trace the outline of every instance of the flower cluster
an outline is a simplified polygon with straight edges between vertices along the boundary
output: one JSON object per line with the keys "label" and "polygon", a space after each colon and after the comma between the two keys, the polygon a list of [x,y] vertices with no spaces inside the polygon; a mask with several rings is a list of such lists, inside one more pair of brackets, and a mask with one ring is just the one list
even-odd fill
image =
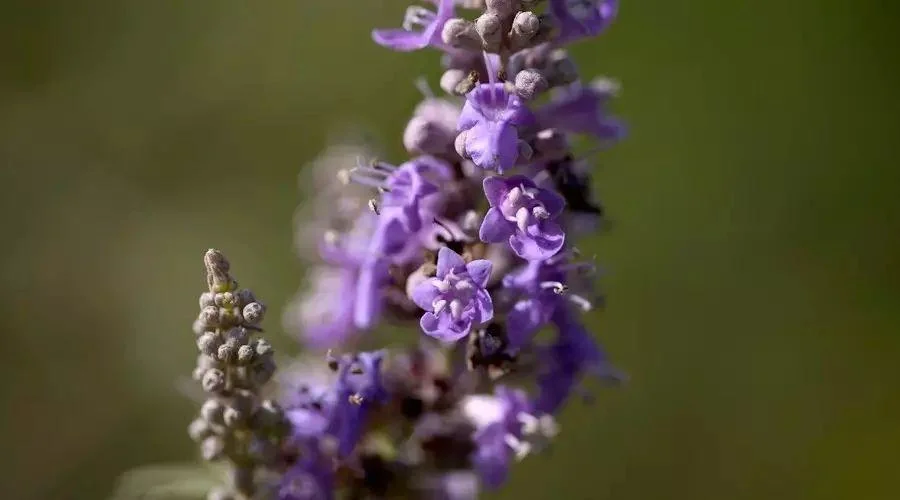
{"label": "flower cluster", "polygon": [[[191,430],[207,459],[228,459],[233,480],[216,498],[303,500],[342,498],[429,498],[463,500],[476,498],[481,490],[503,486],[511,464],[548,444],[558,431],[554,417],[572,395],[585,394],[579,385],[586,374],[609,380],[620,379],[580,317],[603,299],[593,287],[594,263],[581,257],[574,244],[578,236],[599,229],[604,211],[590,191],[589,156],[574,151],[575,140],[594,142],[591,153],[623,137],[623,126],[607,112],[617,86],[606,80],[583,83],[565,47],[605,31],[617,13],[617,0],[431,0],[431,6],[410,6],[400,28],[374,30],[375,43],[402,52],[431,48],[442,55],[441,97],[423,85],[424,100],[415,108],[401,139],[409,158],[391,163],[371,158],[364,148],[339,144],[307,170],[316,191],[297,215],[298,250],[312,267],[304,289],[286,310],[284,324],[316,356],[298,361],[278,372],[277,405],[263,396],[262,386],[275,372],[270,345],[254,336],[265,308],[248,291],[238,290],[222,254],[211,250],[206,257],[210,290],[201,297],[202,311],[196,327],[201,354],[196,376],[209,396]],[[410,348],[355,352],[358,345],[372,344],[373,330],[383,324],[420,330]],[[541,331],[550,331],[549,341],[538,339]],[[323,172],[334,184],[320,182]]]}

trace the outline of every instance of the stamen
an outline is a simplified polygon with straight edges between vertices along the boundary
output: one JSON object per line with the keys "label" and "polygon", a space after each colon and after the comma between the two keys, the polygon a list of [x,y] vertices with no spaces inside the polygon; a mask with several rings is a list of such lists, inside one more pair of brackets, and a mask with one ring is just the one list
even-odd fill
{"label": "stamen", "polygon": [[517,226],[521,232],[527,232],[528,223],[531,215],[526,207],[521,207],[515,214]]}
{"label": "stamen", "polygon": [[573,294],[569,294],[571,295],[567,295],[568,299],[573,303],[582,309],[583,312],[587,312],[592,309],[592,305],[590,301],[583,297],[579,295]]}
{"label": "stamen", "polygon": [[443,310],[448,303],[446,300],[442,299],[438,299],[433,302],[433,314],[437,315],[438,314]]}
{"label": "stamen", "polygon": [[435,13],[425,7],[413,5],[407,8],[402,25],[403,29],[411,32],[415,26],[425,27],[433,22],[436,17]]}
{"label": "stamen", "polygon": [[450,302],[450,306],[451,316],[455,321],[461,319],[463,308],[463,304],[459,299],[455,299]]}
{"label": "stamen", "polygon": [[423,77],[420,77],[415,80],[414,84],[418,91],[427,99],[433,99],[434,95],[429,85],[428,84],[427,79]]}
{"label": "stamen", "polygon": [[568,287],[562,283],[557,281],[544,281],[538,285],[543,289],[552,289],[556,294],[561,295],[568,291]]}
{"label": "stamen", "polygon": [[522,425],[522,431],[523,435],[528,435],[535,434],[538,430],[539,426],[539,422],[538,418],[533,415],[526,413],[522,412],[517,415],[517,419]]}
{"label": "stamen", "polygon": [[370,210],[374,212],[376,215],[380,215],[380,211],[376,200],[371,198],[368,202],[368,206]]}
{"label": "stamen", "polygon": [[549,219],[550,215],[549,211],[547,211],[545,207],[538,205],[533,208],[532,212],[535,217],[539,219]]}
{"label": "stamen", "polygon": [[337,244],[339,240],[339,235],[337,231],[332,230],[328,230],[324,233],[323,238],[326,244],[330,246],[333,246]]}
{"label": "stamen", "polygon": [[523,460],[531,451],[531,446],[529,443],[521,441],[513,435],[509,434],[504,436],[505,443],[514,451],[516,460]]}

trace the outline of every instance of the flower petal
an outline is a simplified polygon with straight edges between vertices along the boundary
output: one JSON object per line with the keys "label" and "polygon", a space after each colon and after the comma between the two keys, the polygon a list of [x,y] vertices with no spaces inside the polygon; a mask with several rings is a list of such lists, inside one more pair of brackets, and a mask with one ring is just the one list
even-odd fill
{"label": "flower petal", "polygon": [[481,259],[479,260],[475,260],[467,264],[466,267],[470,277],[479,288],[484,288],[490,276],[492,269],[492,263],[488,260]]}
{"label": "flower petal", "polygon": [[513,233],[514,227],[510,222],[505,219],[499,209],[492,207],[488,211],[479,230],[479,238],[486,243],[496,243],[504,241]]}
{"label": "flower petal", "polygon": [[496,207],[500,205],[508,192],[510,184],[508,180],[501,177],[492,176],[484,179],[483,182],[483,190],[488,201],[491,207]]}
{"label": "flower petal", "polygon": [[518,232],[509,237],[509,242],[510,246],[517,255],[522,258],[529,261],[540,260],[544,260],[556,254],[564,245],[565,235],[559,225],[552,221],[545,221],[539,225],[539,229],[534,230],[535,225],[530,226],[528,233]]}
{"label": "flower petal", "polygon": [[433,283],[434,278],[430,278],[418,284],[412,291],[411,298],[417,306],[427,311],[433,311],[433,302],[436,300],[440,293]]}
{"label": "flower petal", "polygon": [[552,219],[558,217],[566,205],[565,199],[558,193],[552,190],[546,189],[540,189],[535,198],[541,203],[542,203],[549,213],[549,217]]}
{"label": "flower petal", "polygon": [[448,247],[441,247],[438,253],[437,268],[437,278],[443,279],[451,270],[457,273],[461,273],[465,271],[465,262],[461,256]]}
{"label": "flower petal", "polygon": [[402,52],[406,52],[413,51],[425,48],[429,43],[429,37],[427,33],[420,33],[399,29],[381,29],[372,31],[372,39],[381,46]]}
{"label": "flower petal", "polygon": [[493,318],[494,313],[492,300],[490,294],[485,290],[480,290],[476,292],[475,301],[475,312],[476,312],[474,320],[479,324],[485,324]]}

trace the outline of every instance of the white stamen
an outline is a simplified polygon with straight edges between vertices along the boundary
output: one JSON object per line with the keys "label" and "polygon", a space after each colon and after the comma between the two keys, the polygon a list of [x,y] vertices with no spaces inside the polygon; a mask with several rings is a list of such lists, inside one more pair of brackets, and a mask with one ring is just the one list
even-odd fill
{"label": "white stamen", "polygon": [[474,288],[473,284],[468,280],[461,280],[456,282],[454,286],[455,290],[461,291],[470,290]]}
{"label": "white stamen", "polygon": [[407,31],[414,31],[415,26],[420,26],[424,27],[434,20],[435,14],[431,11],[421,6],[411,6],[407,8],[402,25],[403,29]]}
{"label": "white stamen", "polygon": [[549,211],[545,207],[538,205],[533,208],[532,212],[535,217],[539,219],[549,219],[550,215]]}
{"label": "white stamen", "polygon": [[521,207],[516,213],[516,224],[520,231],[526,232],[531,213],[529,211],[526,207]]}
{"label": "white stamen", "polygon": [[525,458],[531,451],[531,446],[528,442],[523,442],[511,434],[507,434],[504,438],[505,443],[514,451],[516,460],[519,461]]}
{"label": "white stamen", "polygon": [[592,305],[590,301],[583,297],[579,295],[573,294],[569,294],[571,295],[567,295],[568,299],[573,303],[581,308],[583,312],[587,312],[592,309]]}
{"label": "white stamen", "polygon": [[433,309],[433,313],[436,315],[440,313],[447,305],[448,303],[446,300],[442,299],[437,299],[432,303]]}
{"label": "white stamen", "polygon": [[378,205],[376,200],[371,198],[368,202],[368,206],[370,210],[374,212],[376,215],[380,215],[380,213]]}
{"label": "white stamen", "polygon": [[568,287],[562,283],[557,281],[544,281],[538,285],[543,289],[553,289],[554,293],[562,295],[568,291]]}
{"label": "white stamen", "polygon": [[448,292],[452,288],[449,282],[445,280],[433,279],[432,283],[439,292],[444,293]]}
{"label": "white stamen", "polygon": [[526,413],[522,412],[517,415],[517,419],[522,425],[522,431],[523,435],[529,435],[534,434],[538,432],[539,426],[539,422],[538,418],[533,415]]}
{"label": "white stamen", "polygon": [[332,246],[337,244],[339,240],[339,235],[335,230],[329,230],[324,233],[323,237],[326,244]]}
{"label": "white stamen", "polygon": [[459,320],[461,317],[463,309],[463,304],[459,299],[455,299],[450,302],[450,306],[451,316],[454,320]]}

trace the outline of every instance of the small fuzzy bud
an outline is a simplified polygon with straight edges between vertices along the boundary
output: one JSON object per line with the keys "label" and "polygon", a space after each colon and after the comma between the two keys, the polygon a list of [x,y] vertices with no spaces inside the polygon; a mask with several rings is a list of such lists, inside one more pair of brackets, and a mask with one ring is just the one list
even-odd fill
{"label": "small fuzzy bud", "polygon": [[500,47],[503,38],[502,27],[502,20],[498,15],[487,12],[477,18],[475,22],[475,30],[481,38],[484,50],[490,52],[496,52]]}
{"label": "small fuzzy bud", "polygon": [[220,251],[213,249],[209,249],[204,256],[204,262],[207,272],[207,280],[211,291],[218,292],[223,292],[231,290],[235,287],[236,283],[229,273],[230,265],[226,258]]}
{"label": "small fuzzy bud", "polygon": [[457,86],[467,77],[467,73],[461,69],[449,69],[442,74],[439,84],[440,88],[449,94],[455,94]]}
{"label": "small fuzzy bud", "polygon": [[484,2],[486,11],[504,18],[513,14],[519,8],[519,0],[485,0]]}
{"label": "small fuzzy bud", "polygon": [[239,327],[235,327],[226,331],[224,335],[224,341],[237,347],[247,344],[250,340],[250,333],[245,328]]}
{"label": "small fuzzy bud", "polygon": [[214,294],[211,292],[205,292],[200,295],[199,304],[201,309],[206,307],[215,305],[214,298]]}
{"label": "small fuzzy bud", "polygon": [[519,12],[514,18],[511,29],[509,33],[509,44],[514,49],[521,49],[526,47],[532,45],[531,41],[535,38],[541,27],[541,21],[539,17],[532,12],[524,11],[526,12]]}
{"label": "small fuzzy bud", "polygon": [[211,424],[218,425],[224,424],[223,417],[224,407],[217,399],[209,399],[203,403],[200,409],[200,416],[205,420]]}
{"label": "small fuzzy bud", "polygon": [[237,354],[237,360],[239,364],[244,365],[250,364],[254,359],[256,355],[255,351],[252,346],[247,345],[243,345],[238,349]]}
{"label": "small fuzzy bud", "polygon": [[218,347],[217,352],[217,358],[224,363],[229,364],[236,359],[237,353],[237,347],[233,343],[229,342]]}
{"label": "small fuzzy bud", "polygon": [[244,320],[248,323],[255,324],[261,321],[265,313],[265,306],[258,302],[252,302],[244,306],[242,313]]}
{"label": "small fuzzy bud", "polygon": [[235,292],[235,298],[239,306],[244,306],[252,302],[256,302],[256,299],[254,295],[250,290],[246,289],[242,289]]}
{"label": "small fuzzy bud", "polygon": [[216,293],[214,296],[214,301],[216,306],[223,308],[228,309],[232,308],[235,304],[235,296],[230,292],[223,292],[221,293]]}
{"label": "small fuzzy bud", "polygon": [[192,421],[188,428],[188,433],[192,440],[199,442],[214,433],[208,421],[202,418],[199,418]]}
{"label": "small fuzzy bud", "polygon": [[222,457],[225,449],[225,440],[218,436],[209,436],[203,440],[200,447],[202,458],[207,461],[213,461]]}
{"label": "small fuzzy bud", "polygon": [[269,357],[274,354],[274,350],[272,346],[264,339],[258,339],[255,346],[256,354],[261,357]]}
{"label": "small fuzzy bud", "polygon": [[455,18],[449,20],[444,24],[441,35],[443,41],[452,47],[471,50],[480,50],[482,42],[477,32],[474,24],[464,19]]}
{"label": "small fuzzy bud", "polygon": [[214,328],[219,326],[220,322],[220,308],[213,306],[207,306],[202,309],[198,318],[198,320],[205,326],[209,328]]}
{"label": "small fuzzy bud", "polygon": [[208,356],[212,356],[216,354],[217,350],[221,344],[221,337],[217,334],[213,332],[205,332],[197,340],[197,346],[200,352]]}
{"label": "small fuzzy bud", "polygon": [[533,69],[526,69],[516,74],[514,85],[516,94],[524,100],[531,100],[548,88],[548,82],[541,73]]}
{"label": "small fuzzy bud", "polygon": [[212,393],[218,393],[225,389],[226,382],[226,378],[224,373],[220,370],[212,368],[205,371],[202,380],[202,387],[204,391]]}
{"label": "small fuzzy bud", "polygon": [[242,424],[245,420],[246,414],[238,409],[233,407],[225,407],[223,414],[223,421],[225,426],[231,428],[237,427]]}

